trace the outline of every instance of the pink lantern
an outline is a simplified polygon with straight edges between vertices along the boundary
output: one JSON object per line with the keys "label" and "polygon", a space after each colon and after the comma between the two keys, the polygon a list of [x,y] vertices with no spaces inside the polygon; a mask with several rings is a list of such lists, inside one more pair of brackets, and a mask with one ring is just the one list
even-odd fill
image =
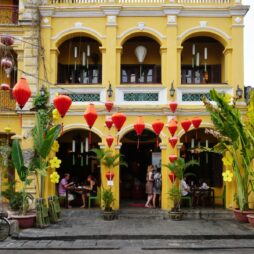
{"label": "pink lantern", "polygon": [[13,45],[14,41],[14,40],[12,36],[7,34],[3,34],[2,36],[1,34],[1,43],[5,45],[5,46],[9,46]]}
{"label": "pink lantern", "polygon": [[13,63],[10,59],[6,58],[3,58],[1,61],[1,65],[3,68],[4,69],[8,69],[13,67]]}

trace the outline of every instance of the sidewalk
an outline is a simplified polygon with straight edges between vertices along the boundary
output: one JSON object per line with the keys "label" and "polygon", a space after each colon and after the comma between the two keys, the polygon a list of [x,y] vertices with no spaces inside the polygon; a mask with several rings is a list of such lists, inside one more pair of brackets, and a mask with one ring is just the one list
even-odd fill
{"label": "sidewalk", "polygon": [[[23,230],[19,234],[18,239],[25,240],[113,240],[136,240],[159,239],[171,240],[182,239],[196,240],[207,239],[254,239],[254,228],[249,224],[240,224],[231,217],[232,212],[227,212],[219,219],[215,219],[219,213],[214,210],[207,212],[209,219],[195,219],[193,214],[190,212],[188,217],[181,221],[174,221],[162,218],[167,216],[165,212],[158,210],[150,210],[144,209],[127,211],[120,213],[118,220],[110,221],[103,221],[100,210],[94,210],[74,209],[72,210],[63,210],[62,215],[62,220],[57,224],[51,225],[47,228],[43,229],[34,228]],[[201,211],[196,210],[196,214],[200,215]]]}
{"label": "sidewalk", "polygon": [[125,209],[119,213],[119,219],[112,221],[104,221],[101,216],[101,211],[97,209],[71,209],[62,211],[62,220],[57,224],[52,225],[44,229],[32,228],[21,231],[16,239],[8,239],[0,243],[0,250],[88,250],[95,251],[103,250],[109,253],[116,251],[121,254],[123,250],[128,250],[127,253],[134,253],[144,250],[190,250],[199,250],[218,249],[237,250],[250,249],[254,249],[254,241],[249,239],[254,239],[254,228],[249,224],[241,224],[235,221],[231,211],[213,209],[207,210],[189,210],[183,221],[173,221],[168,219],[167,213],[160,210],[146,209]]}

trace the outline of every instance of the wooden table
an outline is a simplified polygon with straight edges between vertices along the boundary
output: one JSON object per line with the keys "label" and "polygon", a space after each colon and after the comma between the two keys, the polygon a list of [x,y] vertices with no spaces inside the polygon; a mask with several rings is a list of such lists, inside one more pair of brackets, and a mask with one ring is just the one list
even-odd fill
{"label": "wooden table", "polygon": [[208,204],[212,206],[214,209],[215,205],[214,191],[215,190],[211,188],[207,189],[204,189],[195,188],[191,189],[193,201],[193,207],[202,203],[201,205],[204,206],[207,204],[205,201],[208,201]]}
{"label": "wooden table", "polygon": [[84,187],[86,186],[82,186],[80,187],[73,187],[66,189],[66,197],[65,208],[68,209],[68,195],[70,191],[72,192],[76,192],[76,193],[80,192],[89,191]]}

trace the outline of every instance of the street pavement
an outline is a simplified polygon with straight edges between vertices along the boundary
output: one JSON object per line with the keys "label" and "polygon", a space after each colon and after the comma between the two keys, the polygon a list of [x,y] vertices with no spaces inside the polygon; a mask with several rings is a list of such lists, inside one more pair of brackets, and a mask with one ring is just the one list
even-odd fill
{"label": "street pavement", "polygon": [[58,253],[63,253],[72,250],[72,254],[85,253],[101,253],[105,254],[124,253],[195,253],[200,252],[209,253],[208,251],[212,250],[216,253],[233,253],[252,253],[254,249],[254,228],[249,224],[242,224],[235,221],[232,217],[232,212],[221,213],[217,210],[205,211],[196,209],[195,213],[199,217],[190,216],[190,211],[183,221],[173,221],[167,218],[166,213],[159,210],[134,210],[121,213],[118,220],[110,221],[103,221],[99,210],[88,210],[74,209],[72,210],[63,210],[61,221],[44,229],[34,228],[23,230],[13,239],[10,238],[0,243],[0,253],[28,253],[33,250],[37,253],[44,250],[50,250]]}

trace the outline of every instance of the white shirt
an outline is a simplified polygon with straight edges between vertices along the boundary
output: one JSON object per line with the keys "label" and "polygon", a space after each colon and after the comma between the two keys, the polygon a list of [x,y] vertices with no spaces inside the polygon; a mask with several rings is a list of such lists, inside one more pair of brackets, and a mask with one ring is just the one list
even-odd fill
{"label": "white shirt", "polygon": [[182,179],[180,183],[180,187],[182,196],[184,196],[188,195],[189,192],[188,192],[190,189],[189,185],[188,185],[184,179]]}

